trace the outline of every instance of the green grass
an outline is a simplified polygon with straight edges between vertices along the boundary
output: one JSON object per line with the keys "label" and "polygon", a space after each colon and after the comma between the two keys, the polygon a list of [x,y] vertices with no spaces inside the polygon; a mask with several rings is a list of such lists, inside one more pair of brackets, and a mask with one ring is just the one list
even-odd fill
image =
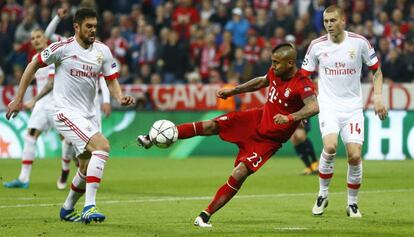
{"label": "green grass", "polygon": [[[151,159],[112,159],[107,162],[103,182],[98,193],[97,202],[101,211],[107,215],[107,219],[104,223],[87,225],[61,222],[58,217],[60,207],[68,191],[57,191],[55,184],[59,173],[60,159],[35,160],[29,190],[11,190],[0,187],[0,236],[243,236],[412,236],[414,213],[414,187],[413,176],[414,164],[413,160],[401,161],[365,161],[363,182],[359,204],[363,215],[363,219],[351,219],[346,216],[346,164],[344,159],[337,159],[334,178],[332,181],[329,207],[323,217],[312,217],[311,212],[318,188],[317,176],[298,176],[303,167],[299,159],[272,159],[256,174],[249,178],[235,198],[213,216],[212,221],[214,227],[210,229],[199,229],[192,225],[194,219],[203,208],[207,205],[219,186],[225,182],[232,169],[233,159],[213,158],[194,158],[185,160]],[[0,160],[0,177],[3,181],[13,179],[18,175],[21,163],[17,160]],[[82,208],[83,198],[77,207]]]}

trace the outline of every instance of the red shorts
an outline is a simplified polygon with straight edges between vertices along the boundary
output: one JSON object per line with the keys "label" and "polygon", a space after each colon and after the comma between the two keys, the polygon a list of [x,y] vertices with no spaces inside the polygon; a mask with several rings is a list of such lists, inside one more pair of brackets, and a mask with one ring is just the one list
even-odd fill
{"label": "red shorts", "polygon": [[235,164],[236,167],[242,161],[251,171],[256,172],[282,145],[282,143],[260,136],[256,131],[259,123],[260,123],[262,114],[262,109],[251,109],[251,110],[232,112],[222,115],[214,119],[219,125],[219,135],[222,140],[236,144],[239,148],[239,152]]}

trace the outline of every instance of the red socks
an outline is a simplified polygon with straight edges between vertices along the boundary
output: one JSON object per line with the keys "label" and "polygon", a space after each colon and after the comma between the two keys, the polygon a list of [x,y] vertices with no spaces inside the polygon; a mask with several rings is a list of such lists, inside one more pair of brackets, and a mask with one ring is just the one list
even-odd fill
{"label": "red socks", "polygon": [[187,123],[183,124],[177,126],[178,134],[178,139],[184,139],[193,137],[199,135],[203,135],[203,127],[202,122],[195,122],[191,123]]}
{"label": "red socks", "polygon": [[241,186],[241,183],[240,183],[235,179],[231,176],[230,176],[227,182],[221,187],[219,189],[213,199],[209,205],[205,210],[207,212],[211,215],[213,214],[227,203],[237,192]]}

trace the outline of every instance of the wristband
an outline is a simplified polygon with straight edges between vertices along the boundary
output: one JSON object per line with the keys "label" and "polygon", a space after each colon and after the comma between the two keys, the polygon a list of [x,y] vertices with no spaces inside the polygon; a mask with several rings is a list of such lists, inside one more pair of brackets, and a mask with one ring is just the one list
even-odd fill
{"label": "wristband", "polygon": [[288,114],[290,115],[287,115],[288,119],[288,122],[294,122],[294,118],[292,114]]}

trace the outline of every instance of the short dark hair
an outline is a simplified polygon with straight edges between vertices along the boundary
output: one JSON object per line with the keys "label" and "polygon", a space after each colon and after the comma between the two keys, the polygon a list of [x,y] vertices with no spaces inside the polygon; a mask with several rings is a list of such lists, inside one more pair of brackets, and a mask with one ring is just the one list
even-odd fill
{"label": "short dark hair", "polygon": [[290,43],[284,43],[280,44],[273,48],[272,53],[272,54],[279,50],[280,49],[284,47],[289,47],[295,49],[294,45]]}
{"label": "short dark hair", "polygon": [[93,9],[87,8],[82,8],[78,10],[77,10],[74,16],[73,22],[78,24],[81,25],[83,21],[87,18],[97,18],[97,13]]}

